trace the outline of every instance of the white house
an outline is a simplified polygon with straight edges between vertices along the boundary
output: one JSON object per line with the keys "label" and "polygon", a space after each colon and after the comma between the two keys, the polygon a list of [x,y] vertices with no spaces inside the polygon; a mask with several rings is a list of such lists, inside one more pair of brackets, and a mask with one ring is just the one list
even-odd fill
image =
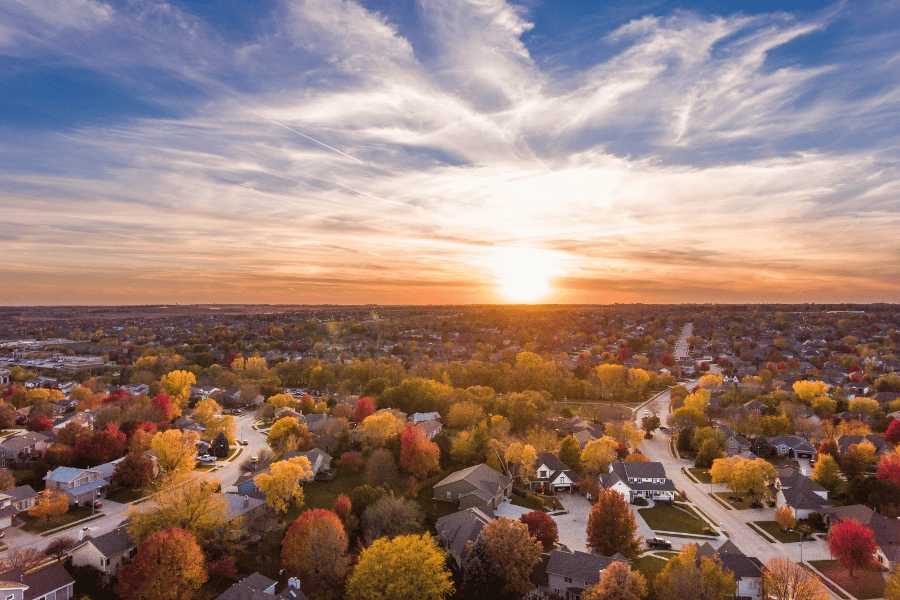
{"label": "white house", "polygon": [[797,520],[807,520],[812,512],[821,513],[832,506],[828,498],[828,490],[791,467],[784,467],[779,470],[779,475],[775,482],[775,492],[776,507],[781,508],[785,506],[790,506]]}
{"label": "white house", "polygon": [[533,489],[541,490],[546,493],[553,491],[574,491],[574,487],[581,481],[579,476],[562,462],[554,454],[542,452],[538,453],[535,465],[536,477],[529,485]]}
{"label": "white house", "polygon": [[629,502],[633,502],[635,498],[640,497],[657,501],[674,501],[677,490],[671,480],[667,478],[664,467],[660,462],[628,462],[614,461],[610,467],[609,473],[599,475],[598,479],[601,486],[608,489],[613,489],[623,495]]}

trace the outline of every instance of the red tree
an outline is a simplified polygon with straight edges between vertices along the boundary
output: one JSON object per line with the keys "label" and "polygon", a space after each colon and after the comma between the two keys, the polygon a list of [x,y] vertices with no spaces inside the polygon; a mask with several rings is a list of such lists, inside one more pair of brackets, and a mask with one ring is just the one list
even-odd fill
{"label": "red tree", "polygon": [[819,455],[830,454],[834,459],[839,461],[841,457],[837,443],[834,438],[829,438],[822,441],[819,447],[818,452]]}
{"label": "red tree", "polygon": [[346,523],[347,519],[350,515],[352,511],[352,505],[349,497],[343,494],[340,494],[335,501],[333,508],[333,512],[340,518],[343,523]]}
{"label": "red tree", "polygon": [[542,544],[544,551],[548,551],[553,548],[558,539],[558,528],[556,523],[553,518],[543,511],[532,511],[532,512],[521,515],[520,520],[527,525],[530,535],[536,539]]}
{"label": "red tree", "polygon": [[877,546],[873,536],[873,530],[852,520],[846,520],[831,526],[827,541],[831,553],[841,565],[848,569],[852,578],[854,569],[864,569],[877,568],[878,564],[874,558]]}
{"label": "red tree", "polygon": [[119,486],[134,489],[142,489],[152,481],[154,474],[153,461],[142,453],[137,452],[127,455],[122,461],[117,464],[112,476],[112,483]]}
{"label": "red tree", "polygon": [[878,465],[877,478],[891,481],[900,486],[900,454],[896,453],[891,453],[882,456]]}
{"label": "red tree", "polygon": [[175,406],[173,405],[169,396],[164,394],[160,394],[155,397],[152,400],[153,405],[157,408],[160,414],[160,422],[170,422],[174,416]]}
{"label": "red tree", "polygon": [[316,593],[334,591],[339,588],[347,570],[348,563],[346,555],[348,541],[342,522],[336,514],[330,511],[319,509],[313,509],[302,513],[290,526],[282,542],[282,565],[288,574],[298,576],[302,583],[302,590]]}
{"label": "red tree", "polygon": [[619,442],[616,451],[617,455],[619,459],[624,459],[628,456],[629,452],[627,445],[623,442]]}
{"label": "red tree", "polygon": [[238,578],[238,569],[237,569],[234,556],[224,555],[209,564],[209,573],[214,579],[237,580]]}
{"label": "red tree", "polygon": [[115,423],[109,423],[106,429],[99,432],[80,435],[75,442],[75,449],[76,459],[82,466],[94,466],[108,462],[124,455],[126,442],[126,436],[119,429]]}
{"label": "red tree", "polygon": [[670,353],[664,353],[660,359],[660,364],[670,368],[674,367],[675,363],[674,358]]}
{"label": "red tree", "polygon": [[637,525],[634,515],[627,502],[621,494],[612,489],[602,489],[597,494],[597,501],[589,512],[587,527],[587,546],[604,556],[611,556],[618,552],[629,558],[637,556],[641,549],[639,538],[636,537]]}
{"label": "red tree", "polygon": [[47,415],[40,413],[29,416],[26,422],[26,430],[34,432],[40,432],[49,430],[53,428],[53,422]]}
{"label": "red tree", "polygon": [[900,420],[896,419],[892,419],[883,437],[885,440],[893,446],[900,444]]}
{"label": "red tree", "polygon": [[440,450],[436,443],[430,441],[422,428],[409,423],[401,437],[400,466],[419,480],[423,480],[439,469]]}
{"label": "red tree", "polygon": [[116,592],[126,600],[167,600],[190,599],[198,588],[207,581],[204,555],[192,534],[179,528],[171,528],[153,534],[141,544],[133,560],[122,568],[118,575],[119,581]]}
{"label": "red tree", "polygon": [[367,417],[373,414],[375,410],[374,402],[371,398],[366,396],[359,399],[354,412],[354,420],[358,425]]}
{"label": "red tree", "polygon": [[315,401],[310,394],[304,394],[301,398],[299,404],[300,411],[304,414],[310,414],[314,411],[315,407]]}
{"label": "red tree", "polygon": [[353,472],[358,472],[362,465],[362,457],[360,453],[355,451],[349,451],[343,453],[338,460],[337,464],[340,468],[349,470]]}

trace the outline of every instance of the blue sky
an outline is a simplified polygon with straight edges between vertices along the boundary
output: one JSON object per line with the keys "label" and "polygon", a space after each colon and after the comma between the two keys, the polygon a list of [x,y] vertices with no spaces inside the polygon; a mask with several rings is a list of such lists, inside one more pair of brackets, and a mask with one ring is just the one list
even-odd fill
{"label": "blue sky", "polygon": [[900,301],[900,243],[895,238],[900,212],[900,82],[900,5],[891,1],[825,2],[539,2],[400,0],[198,0],[194,1],[10,0],[0,5],[0,279],[0,303],[287,302],[419,303],[525,301],[584,302],[645,301]]}

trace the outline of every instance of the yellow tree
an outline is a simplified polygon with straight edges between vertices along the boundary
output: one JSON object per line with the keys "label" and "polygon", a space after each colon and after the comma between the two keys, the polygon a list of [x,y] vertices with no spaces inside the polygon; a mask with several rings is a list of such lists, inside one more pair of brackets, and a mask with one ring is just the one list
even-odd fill
{"label": "yellow tree", "polygon": [[775,521],[780,527],[782,531],[787,531],[793,529],[796,525],[796,518],[792,509],[786,505],[776,510],[775,515]]}
{"label": "yellow tree", "polygon": [[737,493],[736,480],[736,464],[743,459],[737,456],[730,457],[714,460],[709,472],[713,483],[721,483],[726,485],[733,493]]}
{"label": "yellow tree", "polygon": [[695,392],[687,396],[684,401],[684,408],[695,410],[702,413],[705,412],[709,404],[710,398],[710,393],[704,389],[700,389]]}
{"label": "yellow tree", "polygon": [[624,390],[627,382],[627,369],[622,365],[604,364],[596,367],[595,372],[599,386],[600,396],[605,399],[611,399]]}
{"label": "yellow tree", "polygon": [[267,403],[279,408],[286,407],[293,407],[297,404],[296,400],[292,395],[285,393],[281,393],[272,396],[268,398]]}
{"label": "yellow tree", "polygon": [[632,421],[625,421],[621,422],[615,422],[606,426],[606,434],[619,442],[624,443],[632,449],[636,449],[644,438],[644,432],[636,428]]}
{"label": "yellow tree", "polygon": [[160,381],[160,384],[165,392],[172,400],[176,408],[176,416],[181,415],[181,410],[190,398],[190,387],[196,384],[196,379],[194,374],[183,370],[175,370],[162,377]]}
{"label": "yellow tree", "polygon": [[222,413],[222,407],[212,398],[202,400],[197,403],[194,415],[194,420],[197,422],[205,425],[209,421]]}
{"label": "yellow tree", "polygon": [[813,398],[825,396],[828,390],[828,386],[825,382],[819,381],[797,381],[792,384],[794,392],[803,400],[809,403]]}
{"label": "yellow tree", "polygon": [[531,482],[536,474],[536,469],[537,453],[533,446],[514,441],[507,449],[505,455],[505,459],[508,464],[514,464],[518,466],[518,474],[523,484],[527,484]]}
{"label": "yellow tree", "polygon": [[582,452],[582,463],[588,472],[596,475],[597,474],[608,472],[610,465],[617,455],[618,442],[610,437],[605,436],[597,440],[592,440],[587,444]]}
{"label": "yellow tree", "polygon": [[360,554],[358,562],[347,583],[346,594],[350,600],[443,600],[455,592],[450,573],[446,566],[447,554],[437,546],[428,534],[399,536],[392,539],[382,538],[377,540]]}
{"label": "yellow tree", "polygon": [[873,398],[860,397],[850,400],[849,405],[849,410],[852,412],[856,412],[872,416],[880,409],[880,405],[878,401]]}
{"label": "yellow tree", "polygon": [[252,378],[261,379],[268,373],[268,364],[265,358],[261,357],[252,357],[245,360],[244,369]]}
{"label": "yellow tree", "polygon": [[39,494],[33,506],[27,510],[30,516],[47,520],[53,517],[65,514],[69,509],[69,502],[68,498],[64,493],[55,491],[45,490]]}
{"label": "yellow tree", "polygon": [[311,437],[305,424],[299,422],[296,417],[283,417],[275,422],[269,432],[267,440],[276,455],[282,456],[289,451],[306,450],[311,448]]}
{"label": "yellow tree", "polygon": [[181,528],[195,535],[200,545],[205,545],[218,536],[226,536],[240,526],[238,521],[227,522],[227,502],[223,494],[217,493],[220,481],[196,479],[187,474],[167,481],[163,488],[144,503],[130,506],[127,514],[131,521],[128,530],[137,545],[154,533],[174,527]]}
{"label": "yellow tree", "polygon": [[155,434],[151,442],[151,448],[157,452],[157,460],[160,468],[169,473],[178,473],[190,471],[194,468],[197,452],[196,446],[200,436],[194,431],[180,431],[175,428]]}
{"label": "yellow tree", "polygon": [[383,412],[383,413],[371,415],[365,418],[360,426],[357,430],[364,445],[370,448],[382,447],[392,438],[401,434],[405,428],[405,424],[402,419],[389,412]]}
{"label": "yellow tree", "polygon": [[707,390],[711,389],[715,389],[721,386],[723,382],[723,375],[713,373],[709,373],[702,376],[698,381],[698,386],[703,389]]}
{"label": "yellow tree", "polygon": [[314,475],[309,461],[306,457],[300,456],[291,459],[277,462],[271,464],[268,473],[262,473],[253,478],[256,485],[266,496],[266,503],[277,512],[283,514],[292,506],[303,506],[303,489],[299,482],[311,480]]}
{"label": "yellow tree", "polygon": [[230,445],[234,445],[235,441],[237,427],[234,417],[230,415],[226,415],[218,418],[213,418],[206,423],[206,428],[205,437],[209,440],[214,440],[217,434],[220,432],[224,433]]}

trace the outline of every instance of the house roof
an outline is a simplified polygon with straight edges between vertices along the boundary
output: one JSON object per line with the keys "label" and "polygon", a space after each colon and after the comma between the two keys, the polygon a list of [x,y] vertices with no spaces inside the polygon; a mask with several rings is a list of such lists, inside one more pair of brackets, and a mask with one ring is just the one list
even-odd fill
{"label": "house roof", "polygon": [[19,568],[0,574],[0,580],[15,583],[23,584],[28,587],[24,595],[25,600],[31,600],[45,596],[49,593],[74,583],[74,579],[70,576],[61,563],[55,562],[49,566],[25,575]]}
{"label": "house roof", "polygon": [[73,497],[88,492],[99,489],[105,486],[109,485],[109,481],[103,478],[99,478],[71,488],[64,488],[62,491],[68,495]]}
{"label": "house roof", "polygon": [[821,486],[802,476],[793,487],[785,488],[781,490],[787,505],[794,509],[807,510],[815,510],[820,511],[824,508],[831,507],[831,503],[826,499],[816,493],[816,488]]}
{"label": "house roof", "polygon": [[29,485],[22,485],[3,492],[3,493],[12,497],[18,501],[19,501],[37,497],[37,492]]}
{"label": "house roof", "polygon": [[46,441],[49,437],[33,432],[27,432],[20,435],[12,436],[5,438],[0,444],[2,446],[14,451],[20,451],[33,445],[40,442]]}
{"label": "house roof", "polygon": [[425,433],[430,436],[437,433],[441,431],[443,426],[439,421],[435,420],[428,420],[423,422],[418,423],[418,426],[422,428]]}
{"label": "house roof", "polygon": [[768,444],[773,447],[782,445],[795,451],[816,453],[816,449],[810,444],[810,442],[798,436],[790,435],[783,435],[781,436],[767,437],[766,439]]}
{"label": "house roof", "polygon": [[541,465],[546,466],[549,470],[548,477],[544,478],[537,477],[534,481],[541,481],[554,482],[563,473],[574,483],[578,484],[581,480],[577,473],[567,467],[558,457],[551,453],[543,452],[537,454],[537,459],[534,467],[539,469]]}
{"label": "house roof", "polygon": [[441,537],[448,542],[449,546],[458,556],[462,556],[469,541],[475,542],[484,525],[495,519],[495,514],[489,506],[471,508],[441,517],[436,522],[436,530]]}
{"label": "house roof", "polygon": [[873,531],[874,537],[879,546],[900,545],[900,521],[886,517],[863,505],[851,505],[828,509],[826,513],[841,520],[852,519],[863,525],[870,527]]}
{"label": "house roof", "polygon": [[230,521],[243,515],[265,504],[264,500],[243,495],[227,494],[223,494],[227,502],[226,511],[226,521]]}
{"label": "house roof", "polygon": [[45,481],[51,481],[61,483],[69,483],[73,481],[84,474],[87,470],[69,467],[57,467],[44,478]]}
{"label": "house roof", "polygon": [[621,465],[624,472],[628,478],[667,478],[664,466],[659,462],[617,462],[613,464]]}
{"label": "house roof", "polygon": [[288,587],[279,594],[275,595],[266,593],[265,590],[272,588],[277,582],[270,579],[258,573],[254,573],[233,585],[221,595],[216,598],[216,600],[274,600],[278,599],[295,600],[307,600],[307,598],[299,588]]}
{"label": "house roof", "polygon": [[599,583],[601,574],[615,559],[591,553],[576,551],[563,551],[555,549],[551,551],[546,569],[547,573],[584,581],[589,585]]}
{"label": "house roof", "polygon": [[[488,494],[487,500],[495,497],[498,493],[509,485],[510,481],[509,477],[503,475],[484,463],[477,465],[452,473],[436,484],[433,488],[438,488],[442,486],[462,481],[465,481],[480,491]],[[484,499],[484,495],[473,492],[480,497]]]}
{"label": "house roof", "polygon": [[838,436],[836,440],[840,453],[843,454],[854,444],[859,444],[865,441],[870,442],[876,449],[876,454],[881,454],[892,451],[892,447],[884,440],[882,436],[875,434],[870,434],[865,436],[859,435],[848,435]]}
{"label": "house roof", "polygon": [[93,545],[104,557],[109,558],[125,552],[134,548],[135,546],[128,532],[126,527],[119,527],[107,533],[94,538],[87,539],[83,544],[79,544],[73,551],[88,544]]}

